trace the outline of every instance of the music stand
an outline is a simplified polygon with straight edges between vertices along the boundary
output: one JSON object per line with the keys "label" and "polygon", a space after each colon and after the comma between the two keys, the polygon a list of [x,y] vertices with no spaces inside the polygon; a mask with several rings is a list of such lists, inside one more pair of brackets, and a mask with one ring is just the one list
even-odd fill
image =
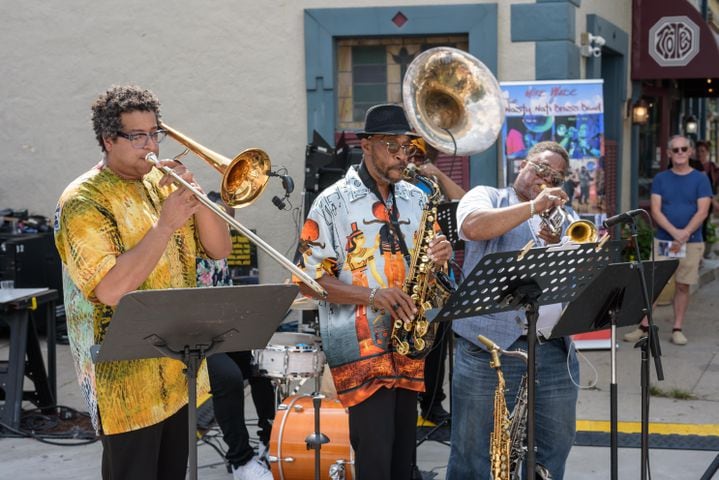
{"label": "music stand", "polygon": [[[609,264],[593,281],[591,287],[586,289],[571,303],[565,308],[560,319],[552,329],[550,339],[611,328],[611,348],[610,419],[611,480],[616,480],[618,476],[618,417],[616,367],[616,328],[638,324],[646,313],[641,291],[641,285],[637,278],[637,265],[633,262]],[[678,260],[655,261],[651,269],[652,262],[644,261],[644,275],[648,284],[653,284],[652,302],[656,301],[662,290],[678,266]],[[596,312],[593,316],[587,312]]]}
{"label": "music stand", "polygon": [[442,203],[437,206],[437,221],[442,231],[450,242],[454,250],[459,250],[464,248],[464,241],[460,239],[456,222],[456,213],[459,201],[451,201]]}
{"label": "music stand", "polygon": [[526,472],[535,472],[534,431],[536,325],[540,305],[568,302],[575,298],[582,292],[610,261],[617,247],[613,245],[606,245],[600,249],[593,243],[559,245],[532,249],[533,242],[529,242],[521,251],[499,252],[486,255],[482,258],[434,319],[438,321],[448,321],[480,315],[524,308],[526,312],[528,349],[527,376],[527,443]]}
{"label": "music stand", "polygon": [[116,309],[102,345],[93,347],[93,361],[98,362],[167,357],[182,361],[186,367],[185,371],[188,387],[188,418],[189,474],[191,480],[197,480],[196,407],[196,383],[197,373],[204,357],[215,353],[250,350],[265,347],[299,291],[298,285],[290,284],[273,285],[253,285],[226,287],[150,290],[131,292],[122,297]]}

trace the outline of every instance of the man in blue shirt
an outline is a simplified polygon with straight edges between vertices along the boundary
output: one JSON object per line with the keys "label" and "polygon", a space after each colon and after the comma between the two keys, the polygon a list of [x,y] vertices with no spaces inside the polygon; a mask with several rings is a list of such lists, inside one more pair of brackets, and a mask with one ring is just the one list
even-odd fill
{"label": "man in blue shirt", "polygon": [[[674,324],[671,341],[678,345],[685,345],[688,341],[682,330],[685,315],[689,302],[689,293],[690,285],[698,283],[698,271],[704,248],[701,225],[708,214],[712,196],[711,185],[707,176],[691,167],[689,161],[693,153],[693,146],[691,140],[681,135],[675,135],[669,140],[668,149],[672,167],[656,175],[652,183],[651,204],[652,215],[657,226],[655,234],[654,245],[657,259],[680,258],[679,266],[674,276],[676,285],[673,301],[674,317]],[[648,327],[645,318],[638,328],[624,336],[625,341],[635,342],[645,335]]]}

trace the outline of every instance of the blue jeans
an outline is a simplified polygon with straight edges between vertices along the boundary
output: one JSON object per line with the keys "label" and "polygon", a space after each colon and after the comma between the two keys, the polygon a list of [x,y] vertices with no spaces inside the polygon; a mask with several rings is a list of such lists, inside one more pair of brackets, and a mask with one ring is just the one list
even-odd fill
{"label": "blue jeans", "polygon": [[[461,337],[457,337],[455,346],[456,352],[452,385],[452,415],[451,448],[447,476],[447,480],[480,479],[490,479],[490,434],[494,428],[494,394],[497,383],[497,373],[489,364],[490,358],[488,353]],[[548,468],[554,480],[562,480],[564,473],[565,463],[574,440],[576,429],[576,407],[578,388],[571,382],[567,369],[567,351],[563,340],[559,339],[539,344],[536,349],[535,430],[536,462]],[[505,393],[507,408],[512,411],[521,377],[526,373],[526,365],[523,359],[502,355],[501,362],[507,389]],[[568,362],[572,377],[578,383],[580,370],[573,350]],[[508,350],[527,350],[527,340],[518,340]]]}

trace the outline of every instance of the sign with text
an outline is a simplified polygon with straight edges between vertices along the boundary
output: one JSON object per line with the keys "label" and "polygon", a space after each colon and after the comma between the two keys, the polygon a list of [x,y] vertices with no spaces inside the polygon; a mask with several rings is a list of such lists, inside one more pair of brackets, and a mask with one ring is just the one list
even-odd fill
{"label": "sign with text", "polygon": [[227,260],[232,272],[233,276],[248,276],[252,275],[256,276],[258,266],[257,259],[257,247],[244,235],[234,230],[231,232],[232,240],[232,251]]}
{"label": "sign with text", "polygon": [[570,168],[563,188],[572,201],[572,206],[579,214],[603,214],[606,210],[605,201],[604,136],[603,79],[593,80],[539,81],[521,82],[501,82],[500,86],[506,99],[506,119],[502,132],[504,147],[503,153],[505,178],[508,186],[513,183],[522,162],[533,145],[542,141],[554,141],[566,148],[570,158]]}

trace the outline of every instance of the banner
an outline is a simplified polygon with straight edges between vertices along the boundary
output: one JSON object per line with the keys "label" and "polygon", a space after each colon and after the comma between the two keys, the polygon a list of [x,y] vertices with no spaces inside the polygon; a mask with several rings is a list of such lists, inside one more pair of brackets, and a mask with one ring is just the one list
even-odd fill
{"label": "banner", "polygon": [[[582,217],[597,225],[600,235],[604,232],[602,225],[606,217],[605,190],[603,80],[592,80],[541,81],[519,82],[501,82],[500,86],[506,101],[506,119],[502,133],[503,139],[504,177],[507,185],[513,184],[520,166],[532,146],[541,141],[555,141],[566,149],[570,158],[570,169],[563,186],[564,191],[571,200],[571,207]],[[578,349],[605,349],[611,346],[610,329],[586,334],[573,336]]]}
{"label": "banner", "polygon": [[520,82],[501,82],[500,86],[506,99],[506,119],[502,132],[504,148],[504,177],[508,186],[514,182],[520,165],[530,148],[536,143],[549,140],[556,141],[568,151],[570,158],[570,169],[563,188],[571,200],[571,205],[577,213],[599,225],[606,216],[605,198],[604,139],[603,79],[591,80],[540,81]]}

